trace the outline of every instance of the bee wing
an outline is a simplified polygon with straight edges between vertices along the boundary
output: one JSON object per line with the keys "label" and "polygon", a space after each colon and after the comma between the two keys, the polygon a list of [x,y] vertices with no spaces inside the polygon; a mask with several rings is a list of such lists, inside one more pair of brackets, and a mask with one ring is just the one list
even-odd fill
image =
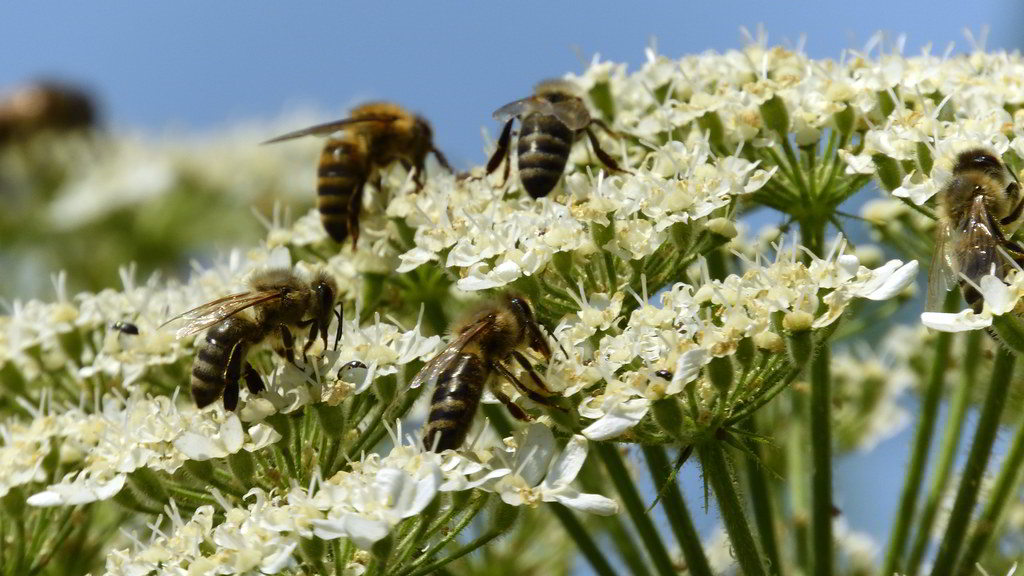
{"label": "bee wing", "polygon": [[182,338],[206,329],[250,307],[281,297],[283,292],[278,290],[270,291],[253,291],[234,294],[212,301],[187,311],[168,320],[161,327],[181,319],[187,321],[176,333],[176,338]]}
{"label": "bee wing", "polygon": [[936,233],[934,247],[928,280],[928,290],[925,311],[940,311],[946,293],[954,288],[957,283],[957,264],[953,256],[953,252],[955,241],[954,236],[955,232],[951,223],[940,219]]}
{"label": "bee wing", "polygon": [[553,104],[548,101],[534,96],[517,100],[509,103],[496,110],[492,115],[494,119],[500,122],[504,122],[514,117],[527,115],[534,112],[551,115],[554,115]]}
{"label": "bee wing", "polygon": [[399,118],[398,116],[386,114],[375,114],[349,118],[316,125],[284,134],[262,142],[261,144],[270,144],[301,137],[309,135],[326,135],[343,130],[352,125],[375,122],[392,122]]}
{"label": "bee wing", "polygon": [[573,130],[581,130],[589,125],[591,120],[589,111],[581,99],[577,98],[571,98],[566,100],[561,101],[551,104],[553,110],[553,114],[568,127]]}
{"label": "bee wing", "polygon": [[984,197],[979,195],[974,200],[968,213],[954,232],[953,241],[955,254],[952,258],[957,261],[959,275],[976,283],[985,275],[992,274],[1002,278],[1005,268],[999,252],[999,246],[1006,242],[998,225],[994,223],[984,204]]}
{"label": "bee wing", "polygon": [[487,316],[479,321],[469,326],[449,343],[446,347],[426,364],[413,379],[410,385],[413,389],[423,384],[433,385],[441,374],[462,351],[468,343],[482,331],[494,324],[494,316]]}
{"label": "bee wing", "polygon": [[573,98],[553,103],[544,98],[532,96],[506,104],[493,113],[493,117],[500,122],[504,122],[514,117],[520,117],[533,113],[537,113],[554,116],[571,129],[578,130],[586,127],[590,121],[589,111],[580,99]]}

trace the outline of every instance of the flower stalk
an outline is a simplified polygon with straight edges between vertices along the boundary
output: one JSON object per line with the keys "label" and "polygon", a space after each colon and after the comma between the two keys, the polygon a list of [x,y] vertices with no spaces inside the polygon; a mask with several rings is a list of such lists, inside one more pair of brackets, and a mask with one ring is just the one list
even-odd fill
{"label": "flower stalk", "polygon": [[949,576],[954,570],[977,498],[981,483],[998,430],[1000,417],[1003,410],[1012,379],[1012,375],[1016,357],[1015,353],[1003,347],[998,347],[990,379],[989,387],[965,467],[961,479],[948,524],[937,554],[931,576]]}
{"label": "flower stalk", "polygon": [[740,498],[736,490],[736,480],[727,461],[722,443],[715,440],[710,440],[697,447],[706,480],[710,485],[718,503],[720,512],[741,569],[746,576],[765,576],[765,571],[763,561],[743,509]]}

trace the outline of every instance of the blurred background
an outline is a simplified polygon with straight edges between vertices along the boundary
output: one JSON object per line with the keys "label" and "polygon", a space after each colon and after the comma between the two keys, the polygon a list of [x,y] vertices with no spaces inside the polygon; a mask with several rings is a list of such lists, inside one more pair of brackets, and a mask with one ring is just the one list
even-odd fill
{"label": "blurred background", "polygon": [[[119,286],[118,265],[136,261],[143,276],[155,271],[177,276],[189,258],[207,259],[215,251],[255,244],[266,232],[260,218],[304,213],[313,203],[313,169],[319,144],[315,138],[263,149],[256,144],[283,131],[342,116],[351,105],[371,99],[392,99],[426,115],[434,125],[436,142],[458,170],[486,161],[484,129],[494,136],[498,128],[490,115],[497,106],[528,94],[536,80],[582,71],[593,56],[639,66],[649,45],[668,57],[741,47],[745,26],[755,37],[762,26],[770,43],[802,48],[814,58],[840,58],[843,48],[861,49],[878,30],[887,32],[886,47],[906,33],[904,53],[913,55],[929,44],[933,52],[970,50],[972,42],[1007,51],[1019,47],[1024,14],[1014,1],[910,3],[864,0],[824,8],[819,2],[796,1],[774,6],[725,0],[698,3],[648,2],[629,12],[622,3],[592,2],[587,6],[535,1],[498,5],[471,2],[448,10],[424,3],[361,3],[341,6],[324,2],[254,6],[238,1],[209,3],[192,0],[170,4],[6,3],[0,8],[0,98],[9,108],[19,88],[45,79],[84,91],[92,104],[91,131],[67,137],[54,135],[31,139],[0,133],[0,295],[4,302],[32,296],[51,300],[50,274],[67,269],[69,292]],[[850,527],[884,542],[897,501],[912,430],[906,430],[870,452],[842,456],[835,472],[839,506]],[[695,466],[687,465],[682,482],[705,536],[719,521],[715,509],[704,510],[702,485]],[[856,213],[858,204],[879,194],[869,189],[844,210]]]}

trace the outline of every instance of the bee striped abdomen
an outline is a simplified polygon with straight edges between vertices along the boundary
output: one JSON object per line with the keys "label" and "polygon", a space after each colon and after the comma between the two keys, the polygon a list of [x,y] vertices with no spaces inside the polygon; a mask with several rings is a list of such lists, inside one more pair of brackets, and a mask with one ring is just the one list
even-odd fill
{"label": "bee striped abdomen", "polygon": [[458,448],[463,443],[471,425],[489,373],[482,358],[472,354],[462,353],[438,376],[424,435],[424,445],[429,449],[440,451]]}
{"label": "bee striped abdomen", "polygon": [[359,193],[365,179],[365,170],[361,155],[353,142],[342,139],[328,139],[321,153],[317,173],[317,204],[323,226],[332,239],[340,243],[346,239],[349,233],[348,226],[350,206],[353,194]]}
{"label": "bee striped abdomen", "polygon": [[233,383],[236,385],[240,377],[242,362],[238,361],[231,365],[231,351],[239,342],[244,348],[238,351],[241,361],[249,344],[249,340],[259,328],[250,320],[238,316],[228,318],[208,330],[202,343],[199,347],[193,365],[191,380],[191,391],[197,406],[202,408],[216,401],[224,392],[225,388]]}
{"label": "bee striped abdomen", "polygon": [[534,198],[546,196],[557,184],[563,174],[574,138],[574,132],[554,116],[543,114],[531,114],[523,119],[517,145],[517,150],[520,178],[526,191]]}

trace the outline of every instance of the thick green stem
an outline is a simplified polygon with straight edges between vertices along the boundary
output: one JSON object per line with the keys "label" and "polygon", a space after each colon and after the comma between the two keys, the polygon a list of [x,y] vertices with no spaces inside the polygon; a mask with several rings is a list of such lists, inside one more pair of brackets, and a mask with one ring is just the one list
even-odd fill
{"label": "thick green stem", "polygon": [[743,511],[740,497],[737,492],[735,479],[727,463],[722,443],[715,439],[698,446],[697,450],[701,460],[706,481],[710,484],[718,503],[720,512],[737,560],[744,576],[765,576],[764,566],[749,525]]}
{"label": "thick green stem", "polygon": [[603,576],[615,576],[616,572],[595,542],[582,524],[569,509],[558,503],[553,503],[548,506],[577,546],[578,549],[590,564],[596,574]]}
{"label": "thick green stem", "polygon": [[1005,404],[1011,382],[1015,357],[1014,353],[1004,347],[1000,346],[997,353],[987,394],[975,435],[962,476],[949,521],[935,561],[932,576],[948,576],[952,571],[962,545],[997,432],[1001,413]]}
{"label": "thick green stem", "polygon": [[810,366],[811,380],[810,424],[812,459],[812,503],[811,518],[813,562],[813,573],[818,576],[823,576],[833,573],[833,548],[832,525],[833,510],[831,465],[832,461],[830,353],[829,346],[824,345],[812,361]]}
{"label": "thick green stem", "polygon": [[787,445],[788,482],[789,487],[793,550],[797,571],[806,574],[810,572],[810,549],[808,528],[809,518],[809,505],[808,466],[806,448],[808,430],[804,425],[808,411],[806,390],[802,386],[793,390],[791,395],[792,419],[788,426]]}
{"label": "thick green stem", "polygon": [[[643,450],[655,489],[662,493],[662,505],[686,561],[689,573],[695,576],[712,576],[711,570],[703,550],[700,539],[679,488],[672,475],[672,466],[662,446],[644,445]],[[664,486],[671,481],[672,486]]]}
{"label": "thick green stem", "polygon": [[1024,469],[1024,422],[1022,422],[1011,444],[1010,450],[997,477],[986,507],[975,524],[963,556],[960,561],[957,574],[965,576],[974,573],[975,565],[988,545],[1003,519],[1010,499],[1014,494],[1021,481],[1021,474]]}
{"label": "thick green stem", "polygon": [[[746,460],[747,479],[750,491],[750,498],[755,523],[766,558],[769,564],[768,573],[775,575],[782,575],[783,569],[778,544],[775,523],[775,512],[773,506],[773,500],[768,478],[761,463],[764,457],[760,446],[756,444],[749,448],[757,458]],[[752,418],[746,421],[746,428],[753,434],[757,434],[756,418]]]}
{"label": "thick green stem", "polygon": [[[882,573],[889,574],[902,570],[899,561],[902,556],[909,536],[909,532],[928,461],[929,450],[937,418],[944,381],[952,344],[952,333],[940,332],[937,337],[931,369],[922,404],[909,464],[907,469],[895,518],[895,525],[891,533]],[[953,312],[960,298],[958,291],[952,291],[947,295],[943,308],[946,312]]]}
{"label": "thick green stem", "polygon": [[[918,570],[931,538],[931,531],[952,471],[972,391],[975,386],[980,362],[968,360],[961,369],[961,378],[955,390],[940,446],[940,452],[926,501],[921,513],[918,528],[908,561],[904,565],[907,576],[916,576]],[[984,335],[981,331],[972,331],[967,338],[963,359],[980,358],[981,341]]]}
{"label": "thick green stem", "polygon": [[616,446],[610,443],[600,442],[595,444],[597,452],[620,496],[626,509],[634,524],[641,539],[646,547],[658,574],[669,576],[676,573],[669,555],[651,519],[647,514],[635,484],[627,469]]}

